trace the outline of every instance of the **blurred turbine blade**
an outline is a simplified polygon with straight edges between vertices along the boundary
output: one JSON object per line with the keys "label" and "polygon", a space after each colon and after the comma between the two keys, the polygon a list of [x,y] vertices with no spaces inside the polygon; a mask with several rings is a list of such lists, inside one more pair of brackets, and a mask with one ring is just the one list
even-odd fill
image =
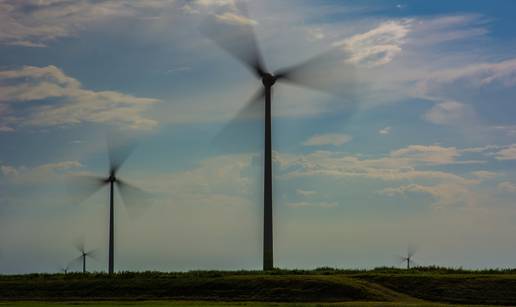
{"label": "blurred turbine blade", "polygon": [[71,260],[69,266],[70,270],[72,268],[75,268],[77,266],[82,270],[83,256],[81,255]]}
{"label": "blurred turbine blade", "polygon": [[224,125],[222,129],[217,133],[212,142],[217,147],[225,148],[229,146],[239,145],[241,144],[234,144],[243,141],[248,141],[255,142],[251,136],[250,138],[249,128],[254,128],[249,126],[249,122],[257,122],[262,123],[264,115],[264,104],[263,102],[265,94],[263,87],[259,88],[245,104],[228,123]]}
{"label": "blurred turbine blade", "polygon": [[86,256],[91,258],[95,260],[98,260],[98,256],[99,250],[97,249],[93,249],[95,250],[91,250],[86,253]]}
{"label": "blurred turbine blade", "polygon": [[124,163],[134,150],[136,147],[136,143],[132,141],[124,140],[119,139],[121,138],[115,139],[115,135],[110,135],[108,138],[108,148],[110,167],[110,172],[116,173]]}
{"label": "blurred turbine blade", "polygon": [[417,248],[413,245],[412,244],[408,246],[407,250],[407,254],[409,258],[412,258],[415,254],[417,250]]}
{"label": "blurred turbine blade", "polygon": [[84,253],[85,249],[85,241],[83,237],[79,237],[81,238],[77,238],[74,243],[75,248],[80,252],[82,253],[80,254]]}
{"label": "blurred turbine blade", "polygon": [[406,262],[407,258],[402,256],[398,256],[400,255],[396,256],[397,262],[397,264],[401,264],[405,262]]}
{"label": "blurred turbine blade", "polygon": [[84,201],[94,194],[102,187],[107,184],[106,179],[98,176],[88,175],[69,175],[67,182],[67,189],[71,196],[74,203],[80,203]]}
{"label": "blurred turbine blade", "polygon": [[210,14],[202,24],[200,29],[202,33],[222,49],[245,65],[258,77],[262,78],[266,71],[254,31],[253,26],[256,22],[249,17],[247,11],[247,5],[243,2],[239,2],[237,7],[238,9],[237,13],[214,14]]}
{"label": "blurred turbine blade", "polygon": [[147,209],[150,205],[151,195],[147,192],[124,181],[119,179],[117,179],[116,183],[123,201],[130,214],[134,217],[141,215],[145,209]]}
{"label": "blurred turbine blade", "polygon": [[279,70],[274,75],[278,81],[285,81],[297,85],[324,92],[353,101],[357,84],[355,69],[354,65],[348,61],[349,56],[346,52],[339,48],[335,48],[322,53],[296,65]]}

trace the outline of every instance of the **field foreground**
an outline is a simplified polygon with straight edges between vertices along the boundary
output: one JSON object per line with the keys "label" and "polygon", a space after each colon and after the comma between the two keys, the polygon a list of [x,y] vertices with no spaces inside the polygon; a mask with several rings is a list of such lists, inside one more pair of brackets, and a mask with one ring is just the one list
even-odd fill
{"label": "field foreground", "polygon": [[[379,269],[371,271],[344,271],[329,269],[320,269],[313,271],[289,271],[277,270],[265,273],[248,271],[230,272],[207,271],[203,272],[171,273],[148,272],[138,273],[119,273],[112,276],[101,273],[77,274],[40,274],[0,276],[0,306],[34,306],[101,305],[105,306],[122,305],[155,306],[216,306],[227,305],[230,301],[236,306],[430,306],[447,306],[442,304],[427,304],[431,302],[463,304],[516,305],[516,271],[486,271],[478,272],[436,269],[417,269],[408,271],[391,269]],[[280,302],[295,302],[299,304],[280,304]]]}

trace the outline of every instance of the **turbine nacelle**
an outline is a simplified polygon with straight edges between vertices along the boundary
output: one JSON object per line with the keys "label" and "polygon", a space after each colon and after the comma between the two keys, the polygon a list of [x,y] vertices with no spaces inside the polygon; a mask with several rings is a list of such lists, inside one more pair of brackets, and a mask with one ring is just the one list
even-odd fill
{"label": "turbine nacelle", "polygon": [[272,87],[272,85],[274,85],[277,79],[278,78],[269,73],[264,73],[262,76],[262,82],[265,87]]}
{"label": "turbine nacelle", "polygon": [[110,172],[110,174],[108,178],[106,178],[105,182],[108,183],[113,183],[117,182],[117,180],[116,175],[114,170]]}

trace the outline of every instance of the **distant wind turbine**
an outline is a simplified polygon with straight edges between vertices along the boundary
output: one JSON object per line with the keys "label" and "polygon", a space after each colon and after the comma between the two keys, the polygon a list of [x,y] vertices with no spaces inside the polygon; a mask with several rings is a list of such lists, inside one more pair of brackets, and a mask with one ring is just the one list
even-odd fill
{"label": "distant wind turbine", "polygon": [[87,198],[104,186],[109,186],[109,245],[108,268],[108,273],[111,274],[114,272],[114,204],[115,185],[117,187],[125,205],[134,208],[141,206],[148,205],[149,195],[144,191],[120,179],[117,175],[121,167],[134,149],[134,144],[128,144],[114,148],[110,142],[109,151],[109,166],[108,175],[104,177],[85,175],[74,176],[74,179],[72,183],[74,190],[80,194],[79,197],[83,200]]}
{"label": "distant wind turbine", "polygon": [[60,266],[59,271],[65,274],[65,275],[67,274],[69,269],[69,265],[65,265],[67,266],[61,267]]}
{"label": "distant wind turbine", "polygon": [[400,256],[400,262],[405,263],[406,263],[406,267],[408,271],[409,270],[411,266],[411,264],[415,264],[413,260],[415,253],[416,252],[414,247],[409,246],[407,249],[407,253],[406,256]]}
{"label": "distant wind turbine", "polygon": [[[251,23],[231,24],[221,24],[216,15],[214,20],[207,20],[202,27],[202,32],[219,46],[246,66],[260,81],[262,86],[247,104],[237,115],[237,119],[244,116],[244,112],[251,109],[256,102],[263,99],[265,111],[264,152],[264,209],[263,242],[263,270],[270,270],[274,268],[273,259],[273,242],[272,165],[272,146],[271,142],[272,126],[271,112],[272,94],[272,88],[278,82],[283,81],[310,88],[330,92],[335,92],[336,88],[332,88],[328,78],[329,74],[319,71],[323,64],[330,64],[328,60],[331,60],[334,68],[336,59],[331,57],[330,52],[324,53],[300,64],[271,73],[265,67]],[[348,63],[345,68],[343,62],[344,55],[342,51],[338,55],[342,70],[352,69]],[[244,3],[239,2],[242,14],[248,15]],[[349,81],[353,82],[353,78],[349,76]],[[340,84],[340,91],[344,85]],[[315,68],[319,69],[317,74]],[[348,82],[348,86],[353,85]],[[327,70],[331,68],[326,66]]]}
{"label": "distant wind turbine", "polygon": [[[75,246],[80,253],[80,256],[71,261],[71,263],[75,263],[79,261],[82,263],[82,272],[86,274],[86,260],[88,257],[94,259],[95,259],[96,250],[94,250],[86,251],[83,242],[80,243]],[[64,270],[65,275],[68,269],[68,265]]]}

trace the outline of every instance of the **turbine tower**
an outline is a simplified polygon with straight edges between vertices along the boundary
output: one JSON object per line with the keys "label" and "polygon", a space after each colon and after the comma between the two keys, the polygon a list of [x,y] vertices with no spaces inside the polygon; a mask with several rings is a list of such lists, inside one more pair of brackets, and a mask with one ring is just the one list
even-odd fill
{"label": "turbine tower", "polygon": [[[336,64],[331,52],[326,52],[297,65],[271,73],[265,67],[251,23],[245,24],[223,23],[215,16],[211,14],[201,27],[201,31],[216,44],[247,67],[261,83],[261,88],[242,110],[249,110],[256,101],[263,100],[265,113],[264,120],[265,125],[264,134],[264,154],[263,229],[263,270],[270,270],[274,269],[273,254],[273,199],[272,186],[273,182],[272,169],[272,119],[271,115],[272,93],[273,86],[279,82],[283,81],[318,90],[335,93],[335,88],[331,88],[331,84],[325,82],[329,81],[324,74],[318,74],[314,69],[323,64]],[[345,53],[339,49],[338,62],[351,72],[351,64],[344,64]],[[239,2],[240,12],[249,20],[245,3]],[[242,116],[241,111],[237,116]],[[352,77],[347,81],[353,81]]]}

